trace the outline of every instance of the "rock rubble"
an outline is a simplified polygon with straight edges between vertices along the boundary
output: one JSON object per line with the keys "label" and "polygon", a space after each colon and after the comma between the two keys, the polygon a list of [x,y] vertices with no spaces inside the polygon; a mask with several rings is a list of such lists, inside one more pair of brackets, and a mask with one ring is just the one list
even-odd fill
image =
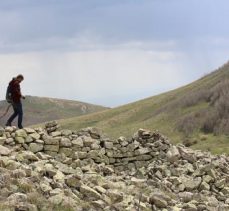
{"label": "rock rubble", "polygon": [[29,128],[18,130],[14,127],[0,128],[0,210],[13,210],[29,211],[44,210],[70,210],[81,211],[86,210],[125,211],[148,211],[152,210],[179,211],[229,210],[229,158],[225,155],[213,155],[207,152],[195,151],[182,145],[172,145],[167,138],[159,133],[141,129],[130,139],[123,137],[113,140],[106,137],[98,128],[87,128],[79,131],[61,130],[55,121],[46,124],[45,129],[39,128],[35,129]]}

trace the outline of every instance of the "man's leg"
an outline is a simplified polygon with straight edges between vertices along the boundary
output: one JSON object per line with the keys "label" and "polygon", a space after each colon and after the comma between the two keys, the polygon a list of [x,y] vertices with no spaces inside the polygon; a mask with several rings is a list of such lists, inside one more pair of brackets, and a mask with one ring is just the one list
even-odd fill
{"label": "man's leg", "polygon": [[22,124],[23,118],[23,112],[22,103],[21,102],[17,104],[18,116],[18,128],[22,129],[23,128]]}
{"label": "man's leg", "polygon": [[11,126],[12,121],[17,117],[18,113],[16,106],[13,104],[13,108],[14,112],[8,120],[6,124],[6,126]]}

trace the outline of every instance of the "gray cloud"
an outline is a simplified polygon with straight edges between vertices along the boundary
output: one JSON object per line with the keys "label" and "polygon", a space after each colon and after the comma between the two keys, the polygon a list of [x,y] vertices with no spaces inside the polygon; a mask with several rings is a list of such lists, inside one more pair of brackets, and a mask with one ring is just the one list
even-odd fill
{"label": "gray cloud", "polygon": [[[146,0],[138,1],[124,0],[108,1],[102,0],[98,1],[88,0],[83,1],[63,0],[42,0],[38,1],[34,0],[18,0],[14,1],[0,1],[0,8],[1,12],[0,17],[0,29],[1,47],[2,51],[10,49],[12,51],[15,46],[16,51],[25,49],[17,47],[24,44],[28,46],[27,43],[35,43],[26,50],[36,50],[48,48],[62,47],[60,42],[66,39],[72,39],[81,36],[96,37],[103,43],[113,43],[115,44],[127,42],[131,40],[136,41],[150,41],[154,40],[159,41],[176,40],[189,46],[200,38],[208,36],[228,38],[229,30],[223,23],[228,17],[227,9],[228,4],[226,0],[222,0],[221,3],[217,3],[213,0],[204,0],[200,2],[196,0],[189,2],[179,0],[169,1]],[[56,46],[47,44],[46,40],[55,39],[56,39]]]}
{"label": "gray cloud", "polygon": [[227,10],[229,3],[225,0],[218,2],[214,0],[194,0],[190,1],[182,0],[140,0],[97,0],[16,0],[14,1],[0,1],[0,42],[1,96],[4,96],[5,87],[12,76],[21,71],[27,76],[23,87],[26,94],[45,96],[50,96],[62,98],[77,99],[110,106],[119,105],[171,89],[192,81],[222,64],[227,60],[229,44],[228,40],[229,30],[224,24],[229,17]]}

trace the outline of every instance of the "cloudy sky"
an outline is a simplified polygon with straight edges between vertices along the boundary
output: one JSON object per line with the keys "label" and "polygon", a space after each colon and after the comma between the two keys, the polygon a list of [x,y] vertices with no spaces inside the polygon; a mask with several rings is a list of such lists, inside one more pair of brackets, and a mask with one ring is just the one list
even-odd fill
{"label": "cloudy sky", "polygon": [[6,0],[0,0],[0,99],[4,99],[6,86],[10,79],[19,73],[24,74],[26,80],[22,83],[22,90],[25,95],[43,96],[77,100],[113,107],[154,95],[178,87],[195,80],[212,71],[229,60],[229,28],[227,23],[229,18],[228,8],[229,4],[228,0],[120,0],[16,0],[12,1]]}

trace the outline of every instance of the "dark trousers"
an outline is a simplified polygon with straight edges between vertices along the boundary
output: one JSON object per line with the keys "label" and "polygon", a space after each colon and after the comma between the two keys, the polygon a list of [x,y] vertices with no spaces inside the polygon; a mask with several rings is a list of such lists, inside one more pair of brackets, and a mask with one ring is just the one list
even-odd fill
{"label": "dark trousers", "polygon": [[20,102],[18,103],[12,103],[12,104],[14,111],[14,112],[8,120],[7,123],[8,126],[10,126],[13,120],[18,116],[18,128],[23,128],[22,124],[23,118],[23,112],[22,103]]}

